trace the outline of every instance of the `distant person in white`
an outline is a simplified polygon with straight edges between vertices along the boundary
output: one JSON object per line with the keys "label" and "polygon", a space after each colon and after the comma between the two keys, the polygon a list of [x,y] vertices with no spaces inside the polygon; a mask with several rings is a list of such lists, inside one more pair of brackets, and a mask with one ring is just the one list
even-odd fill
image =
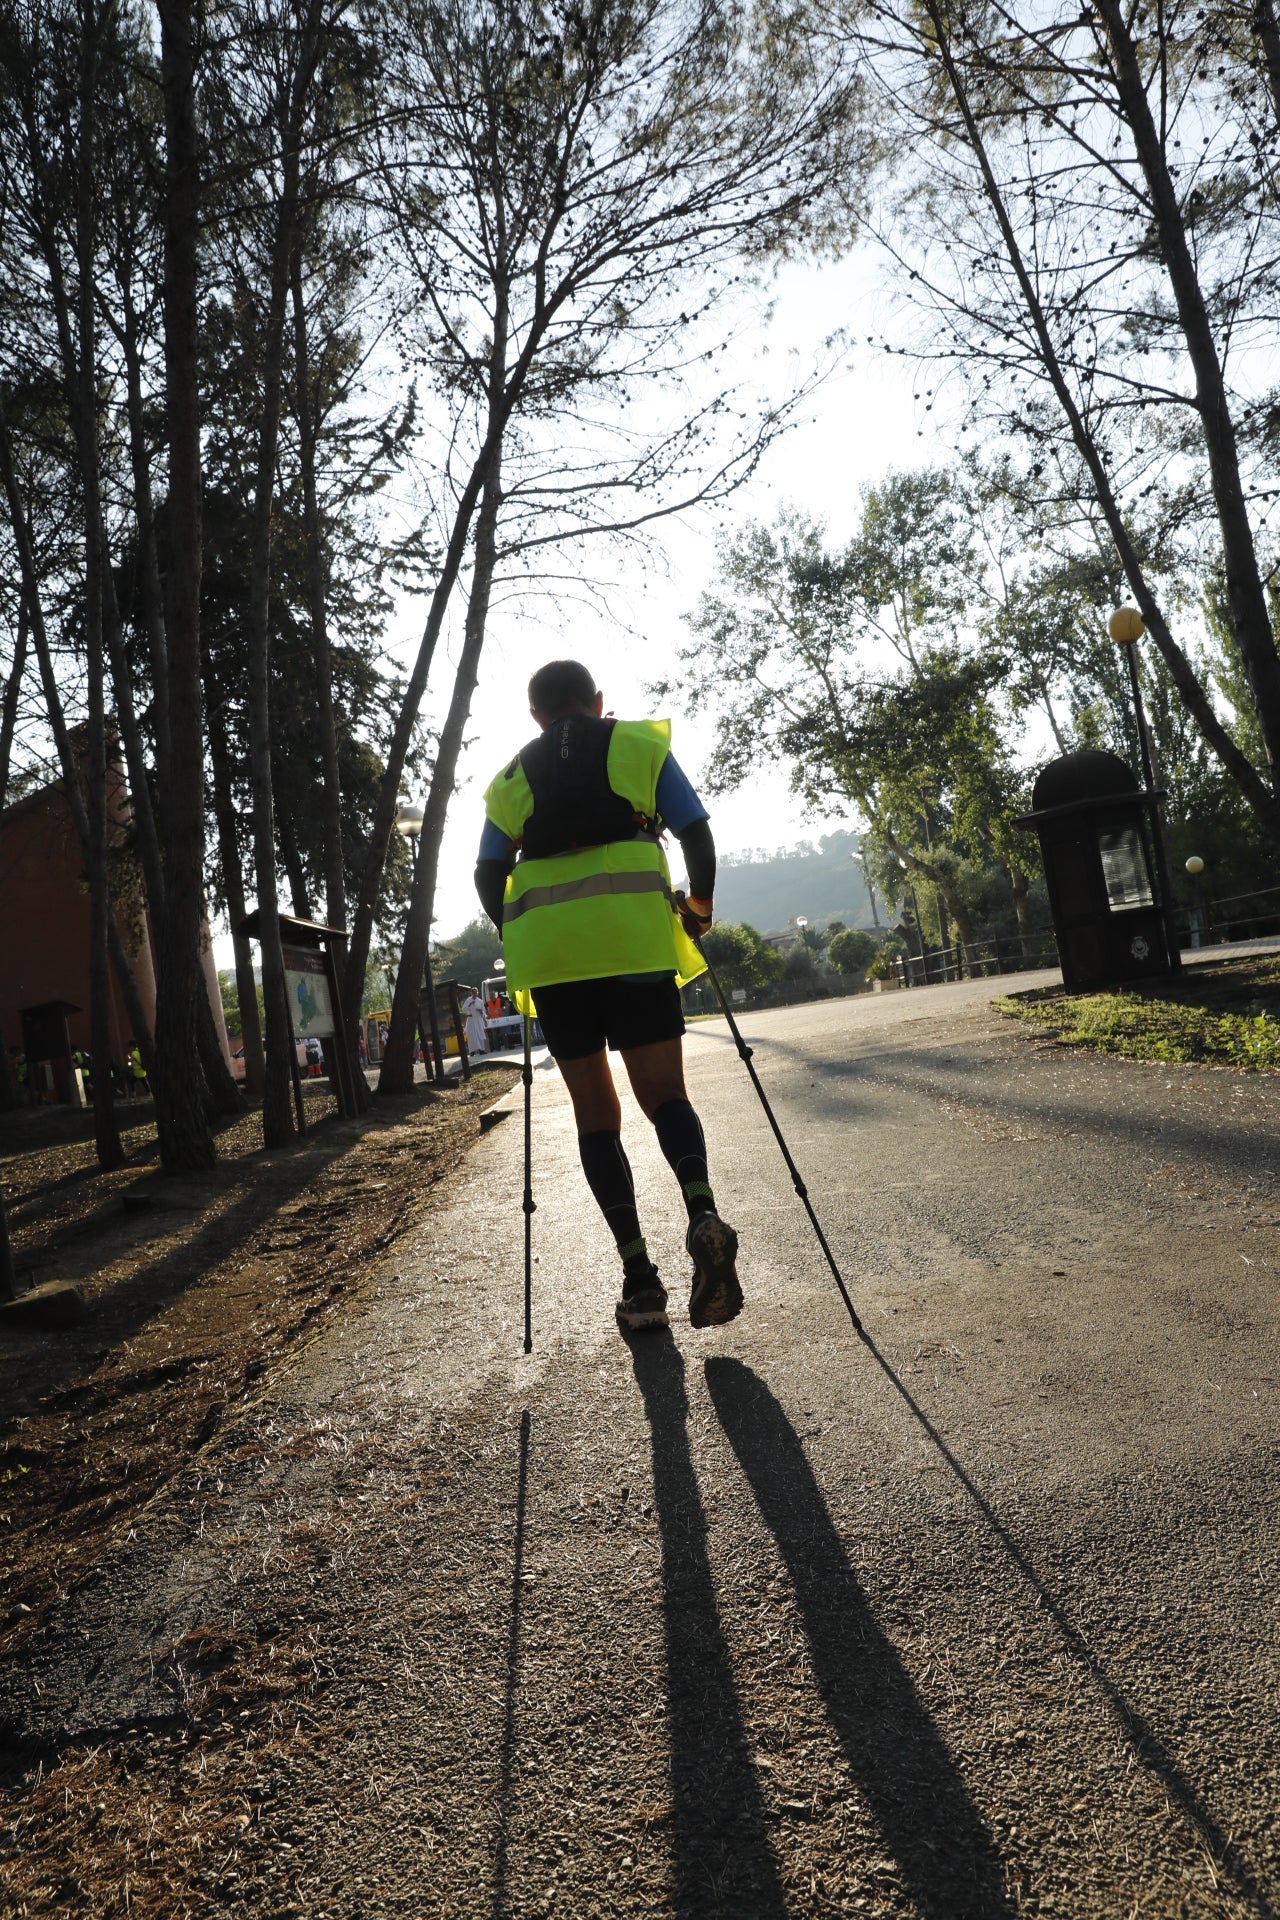
{"label": "distant person in white", "polygon": [[475,989],[471,988],[460,1005],[464,1017],[466,1041],[469,1052],[475,1054],[485,1052],[487,1048],[484,1001]]}

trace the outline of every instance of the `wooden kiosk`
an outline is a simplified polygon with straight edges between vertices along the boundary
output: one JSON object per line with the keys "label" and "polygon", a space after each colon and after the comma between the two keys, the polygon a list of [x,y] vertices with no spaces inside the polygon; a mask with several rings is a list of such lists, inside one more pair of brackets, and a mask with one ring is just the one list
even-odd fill
{"label": "wooden kiosk", "polygon": [[[291,1067],[298,1131],[305,1132],[304,1102],[297,1053],[297,1041],[313,1037],[322,1040],[332,1089],[343,1117],[355,1117],[361,1110],[357,1103],[350,1052],[341,1030],[341,962],[345,960],[346,931],[280,914],[278,922],[284,958]],[[261,941],[261,917],[256,909],[242,921],[237,931],[248,938]]]}

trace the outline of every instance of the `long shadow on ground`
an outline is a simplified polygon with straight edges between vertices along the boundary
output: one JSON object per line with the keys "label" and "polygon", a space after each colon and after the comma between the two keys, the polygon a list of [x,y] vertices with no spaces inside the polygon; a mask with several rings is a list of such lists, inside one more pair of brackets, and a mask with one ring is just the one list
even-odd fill
{"label": "long shadow on ground", "polygon": [[995,1920],[1012,1912],[1005,1897],[1001,1859],[944,1740],[880,1626],[856,1578],[798,1437],[778,1402],[753,1370],[732,1358],[710,1358],[704,1365],[711,1399],[791,1576],[810,1648],[814,1677],[833,1729],[909,1895],[920,1913],[964,1920]]}
{"label": "long shadow on ground", "polygon": [[[981,1491],[864,1326],[859,1335],[866,1350],[910,1410],[962,1488],[994,1532],[1012,1562],[1060,1634],[1065,1646],[1087,1671],[1107,1703],[1136,1760],[1160,1782],[1169,1800],[1188,1821],[1215,1867],[1215,1886],[1223,1877],[1232,1880],[1241,1912],[1247,1910],[1262,1920],[1278,1920],[1277,1909],[1230,1832],[1226,1831],[1158,1736],[1152,1723],[1137,1709],[1102,1664],[1101,1660],[1062,1602],[1036,1570],[1027,1553]],[[708,1376],[715,1369],[739,1363],[715,1360],[707,1361]]]}
{"label": "long shadow on ground", "polygon": [[[843,1126],[872,1112],[871,1095],[896,1090],[928,1101],[952,1099],[965,1107],[989,1112],[998,1123],[1054,1128],[1130,1148],[1147,1146],[1158,1132],[1161,1154],[1184,1153],[1234,1175],[1272,1169],[1272,1143],[1264,1121],[1233,1122],[1220,1114],[1189,1120],[1137,1098],[1132,1108],[1116,1102],[1114,1082],[1099,1077],[1093,1084],[1093,1099],[1046,1086],[1039,1099],[1019,1092],[1001,1066],[997,1083],[991,1083],[992,1059],[986,1046],[977,1044],[930,1049],[924,1061],[915,1047],[879,1048],[873,1052],[824,1056],[813,1048],[768,1035],[756,1040],[757,1067],[772,1102],[785,1111],[802,1088],[805,1119],[829,1119]],[[1062,1059],[1083,1069],[1091,1063],[1099,1074],[1129,1068],[1136,1074],[1145,1073],[1150,1063],[1068,1049]],[[1133,1081],[1135,1095],[1147,1092],[1146,1082]],[[1179,1066],[1179,1074],[1203,1070]],[[780,1056],[771,1075],[770,1057]]]}
{"label": "long shadow on ground", "polygon": [[720,1620],[707,1546],[707,1525],[690,1450],[684,1362],[670,1332],[643,1333],[628,1343],[651,1431],[656,1509],[663,1543],[664,1629],[668,1679],[675,1913],[682,1920],[708,1920],[711,1915],[739,1915],[744,1920],[784,1920],[787,1911],[759,1787],[736,1693],[729,1651]]}
{"label": "long shadow on ground", "polygon": [[[112,1286],[96,1292],[86,1315],[81,1334],[105,1345],[96,1360],[117,1354],[159,1312],[202,1282],[202,1276],[230,1254],[244,1248],[334,1162],[350,1152],[367,1135],[353,1133],[349,1123],[335,1122],[333,1132],[325,1136],[316,1127],[294,1149],[294,1162],[275,1166],[272,1184],[254,1185],[252,1163],[227,1163],[213,1176],[192,1176],[192,1180],[215,1195],[219,1176],[242,1188],[221,1211],[193,1229],[190,1235],[146,1262],[138,1245],[139,1265]],[[37,1385],[0,1411],[0,1437],[9,1431],[15,1418],[31,1411],[33,1402],[40,1411],[58,1412],[75,1405],[87,1411],[115,1401],[123,1382],[108,1372],[101,1386],[94,1378],[95,1363],[87,1364],[81,1346],[69,1345],[60,1353],[42,1352]],[[70,1244],[84,1235],[78,1226],[54,1244]],[[317,1266],[328,1257],[319,1251],[307,1254],[306,1266]],[[160,1214],[160,1224],[172,1230],[171,1216]],[[295,1263],[293,1279],[301,1277],[304,1262]]]}
{"label": "long shadow on ground", "polygon": [[521,1645],[521,1613],[530,1437],[530,1414],[527,1408],[521,1414],[514,1538],[512,1588],[502,1733],[499,1757],[498,1807],[492,1909],[494,1920],[501,1920],[508,1908],[508,1868],[510,1815],[516,1742],[515,1731]]}

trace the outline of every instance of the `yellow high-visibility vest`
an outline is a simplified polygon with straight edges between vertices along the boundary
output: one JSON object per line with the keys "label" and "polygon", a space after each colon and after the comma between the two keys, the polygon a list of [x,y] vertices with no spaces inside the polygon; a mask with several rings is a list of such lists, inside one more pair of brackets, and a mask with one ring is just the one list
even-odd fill
{"label": "yellow high-visibility vest", "polygon": [[[502,934],[507,983],[516,994],[547,984],[627,974],[670,972],[681,985],[705,970],[705,963],[676,914],[668,864],[654,832],[640,829],[635,836],[541,858],[520,858],[506,882]],[[669,721],[614,722],[606,761],[609,786],[648,821],[657,819],[656,784],[671,743]],[[491,783],[485,794],[486,816],[512,840],[519,840],[533,811],[534,797],[518,756]]]}

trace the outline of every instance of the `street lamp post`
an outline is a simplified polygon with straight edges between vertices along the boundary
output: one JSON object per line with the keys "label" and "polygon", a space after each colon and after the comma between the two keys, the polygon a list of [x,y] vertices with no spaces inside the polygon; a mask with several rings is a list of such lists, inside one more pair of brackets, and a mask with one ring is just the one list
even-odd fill
{"label": "street lamp post", "polygon": [[[444,1067],[430,958],[430,943],[429,937],[423,973],[426,990],[432,1058],[428,1076],[439,1083],[444,1081]],[[403,798],[398,803],[395,827],[409,842],[411,848],[412,868],[415,881],[417,876],[421,833],[425,811],[415,803]]]}
{"label": "street lamp post", "polygon": [[1208,886],[1202,877],[1205,871],[1205,862],[1200,856],[1192,855],[1185,862],[1185,869],[1195,885],[1198,912],[1203,926],[1192,928],[1191,941],[1192,947],[1199,947],[1203,942],[1207,945],[1211,926],[1211,917],[1208,894]]}
{"label": "street lamp post", "polygon": [[1108,634],[1126,655],[1145,786],[1151,797],[1153,842],[1170,969],[1175,974],[1181,971],[1180,943],[1174,919],[1171,882],[1168,867],[1163,823],[1157,799],[1148,728],[1141,694],[1136,652],[1137,643],[1147,629],[1136,608],[1125,606],[1114,611],[1108,622]]}

